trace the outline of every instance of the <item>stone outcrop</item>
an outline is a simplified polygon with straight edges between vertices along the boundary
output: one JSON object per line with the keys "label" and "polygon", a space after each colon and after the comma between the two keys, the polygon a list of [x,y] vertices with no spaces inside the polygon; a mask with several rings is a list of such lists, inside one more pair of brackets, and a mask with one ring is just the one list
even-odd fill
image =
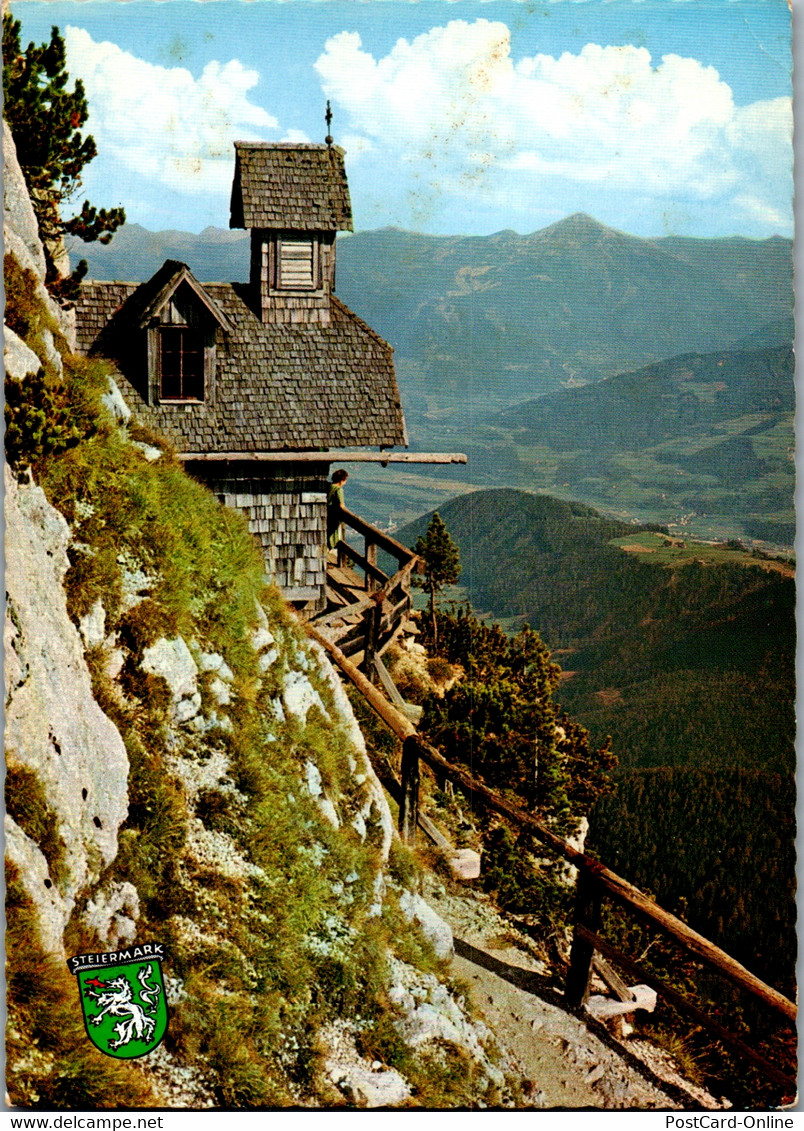
{"label": "stone outcrop", "polygon": [[3,227],[4,253],[13,255],[23,269],[31,270],[36,278],[36,298],[49,310],[70,348],[75,347],[75,319],[71,311],[59,307],[50,297],[44,285],[45,271],[45,255],[40,238],[37,220],[17,157],[16,150],[8,125],[3,120],[3,168],[4,220]]}
{"label": "stone outcrop", "polygon": [[[68,617],[62,581],[70,563],[66,553],[70,531],[63,517],[48,503],[40,487],[18,483],[6,473],[6,757],[10,768],[22,767],[37,777],[56,822],[56,835],[63,858],[63,874],[56,883],[40,848],[9,825],[9,853],[18,866],[27,890],[48,926],[50,949],[61,950],[61,935],[78,894],[98,879],[101,872],[116,856],[118,827],[126,816],[128,761],[120,733],[96,704],[79,632]],[[10,811],[15,812],[15,797],[10,797]]]}
{"label": "stone outcrop", "polygon": [[45,254],[40,240],[37,220],[17,157],[16,150],[8,125],[3,121],[4,244],[6,253],[13,253],[22,266],[31,270],[43,281],[45,274]]}

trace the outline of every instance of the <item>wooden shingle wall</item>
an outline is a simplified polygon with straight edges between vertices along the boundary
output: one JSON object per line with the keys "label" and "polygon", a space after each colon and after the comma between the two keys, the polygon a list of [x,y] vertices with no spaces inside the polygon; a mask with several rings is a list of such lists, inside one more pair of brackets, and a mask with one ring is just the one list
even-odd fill
{"label": "wooden shingle wall", "polygon": [[316,611],[325,605],[327,538],[327,481],[325,476],[293,476],[288,468],[280,476],[253,478],[242,465],[206,481],[222,503],[241,511],[247,516],[250,530],[261,544],[268,574],[289,601],[315,602]]}

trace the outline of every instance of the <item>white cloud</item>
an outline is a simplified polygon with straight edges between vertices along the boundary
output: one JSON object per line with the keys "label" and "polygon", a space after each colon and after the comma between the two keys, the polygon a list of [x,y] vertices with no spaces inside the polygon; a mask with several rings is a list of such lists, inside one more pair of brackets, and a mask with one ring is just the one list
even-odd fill
{"label": "white cloud", "polygon": [[290,128],[280,140],[281,143],[306,144],[310,142],[310,138],[304,131],[294,128]]}
{"label": "white cloud", "polygon": [[458,193],[481,204],[507,197],[521,201],[563,192],[572,206],[600,215],[593,194],[602,186],[609,197],[619,193],[622,204],[653,197],[658,212],[681,201],[693,208],[733,208],[753,225],[760,216],[789,216],[792,112],[789,98],[736,107],[731,90],[714,68],[670,53],[656,63],[644,47],[587,45],[577,54],[512,58],[509,28],[502,22],[478,19],[470,23],[457,19],[410,40],[400,39],[385,57],[376,59],[363,48],[359,34],[345,31],[330,38],[315,65],[326,95],[346,110],[350,128],[373,141],[386,160],[401,158],[416,175],[410,196]]}
{"label": "white cloud", "polygon": [[105,159],[112,160],[142,177],[157,181],[176,191],[196,194],[225,191],[231,182],[233,162],[232,142],[236,139],[257,139],[278,126],[276,118],[249,100],[249,93],[259,81],[258,72],[245,68],[238,60],[208,62],[197,79],[185,68],[164,68],[141,59],[108,42],[97,42],[83,29],[67,26],[65,33],[68,71],[84,82],[90,110],[88,125]]}

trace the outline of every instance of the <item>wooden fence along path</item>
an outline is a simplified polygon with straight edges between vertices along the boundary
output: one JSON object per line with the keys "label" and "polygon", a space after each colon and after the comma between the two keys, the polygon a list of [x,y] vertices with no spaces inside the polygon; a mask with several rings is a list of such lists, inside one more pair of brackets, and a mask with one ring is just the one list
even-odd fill
{"label": "wooden fence along path", "polygon": [[541,824],[536,818],[504,798],[463,769],[453,765],[419,736],[409,718],[392,705],[332,640],[318,632],[318,622],[307,626],[311,635],[321,643],[383,721],[403,741],[401,798],[399,810],[399,829],[404,840],[413,841],[416,828],[425,824],[418,812],[419,764],[424,761],[439,777],[459,786],[469,797],[520,828],[527,830],[540,842],[577,869],[577,878],[572,947],[564,990],[567,1006],[579,1008],[588,995],[593,963],[599,957],[613,960],[623,971],[650,986],[674,1006],[765,1073],[768,1078],[796,1093],[795,1075],[774,1064],[687,999],[600,936],[603,897],[611,899],[685,949],[698,960],[773,1011],[781,1024],[795,1025],[797,1005],[757,977],[734,958],[647,897],[639,889]]}

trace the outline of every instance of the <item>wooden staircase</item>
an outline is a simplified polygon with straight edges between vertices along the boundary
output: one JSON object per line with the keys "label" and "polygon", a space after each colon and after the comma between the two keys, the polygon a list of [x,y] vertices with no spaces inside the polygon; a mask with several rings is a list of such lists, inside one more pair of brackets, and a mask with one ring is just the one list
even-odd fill
{"label": "wooden staircase", "polygon": [[[410,592],[411,576],[419,563],[418,556],[391,537],[343,507],[339,515],[342,525],[363,538],[362,552],[342,538],[337,544],[335,561],[328,563],[326,585],[327,606],[324,612],[311,620],[316,630],[362,670],[372,682],[380,681],[387,690],[392,681],[380,657],[402,633],[417,631],[410,618],[411,603]],[[398,568],[391,576],[377,565],[378,548],[397,561]],[[408,709],[394,686],[395,701],[401,709]]]}

